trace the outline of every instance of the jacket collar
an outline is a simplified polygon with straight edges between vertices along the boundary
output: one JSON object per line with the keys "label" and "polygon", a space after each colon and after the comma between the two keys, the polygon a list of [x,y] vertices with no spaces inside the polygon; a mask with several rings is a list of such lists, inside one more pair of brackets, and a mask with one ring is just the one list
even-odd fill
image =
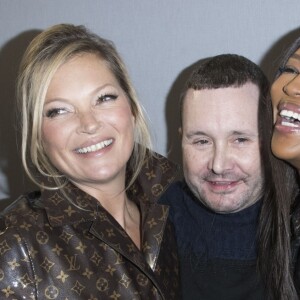
{"label": "jacket collar", "polygon": [[[99,212],[104,210],[96,199],[81,190],[71,183],[68,183],[64,189],[64,193],[59,190],[44,190],[41,194],[41,202],[46,211],[50,225],[53,226],[61,226],[69,224],[85,222],[94,220]],[[141,212],[149,211],[151,205],[156,204],[158,199],[175,179],[178,171],[178,167],[163,156],[155,153],[153,157],[147,157],[139,176],[131,187],[128,192],[129,196],[132,200],[136,201],[137,205],[141,207]],[[72,202],[69,201],[65,198],[68,197]]]}
{"label": "jacket collar", "polygon": [[[141,236],[141,252],[138,249],[123,229],[116,221],[100,204],[97,200],[69,182],[65,189],[65,195],[60,191],[43,191],[41,195],[41,202],[46,211],[46,215],[51,226],[55,227],[70,224],[76,224],[76,226],[84,226],[93,235],[97,238],[103,241],[122,255],[119,259],[123,256],[129,259],[140,267],[144,269],[150,268],[154,270],[159,253],[165,225],[168,215],[168,207],[161,204],[157,204],[157,200],[167,188],[175,179],[178,170],[177,166],[162,156],[155,154],[155,156],[147,158],[141,171],[137,179],[128,192],[129,198],[134,200],[140,208],[142,229]],[[73,203],[66,199],[66,195]]]}

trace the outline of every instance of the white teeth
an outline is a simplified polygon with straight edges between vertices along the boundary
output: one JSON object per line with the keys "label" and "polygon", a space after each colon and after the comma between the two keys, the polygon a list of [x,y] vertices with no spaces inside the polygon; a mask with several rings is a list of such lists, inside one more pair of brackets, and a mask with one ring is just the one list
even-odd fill
{"label": "white teeth", "polygon": [[283,110],[280,112],[280,116],[290,118],[292,118],[296,120],[300,121],[300,114],[297,113],[292,111],[287,110]]}
{"label": "white teeth", "polygon": [[113,140],[111,139],[107,140],[106,140],[96,144],[86,147],[82,148],[76,150],[76,152],[83,154],[84,153],[88,153],[97,151],[105,147],[106,147],[111,144]]}
{"label": "white teeth", "polygon": [[300,127],[298,125],[288,122],[282,122],[281,124],[285,126],[292,127]]}

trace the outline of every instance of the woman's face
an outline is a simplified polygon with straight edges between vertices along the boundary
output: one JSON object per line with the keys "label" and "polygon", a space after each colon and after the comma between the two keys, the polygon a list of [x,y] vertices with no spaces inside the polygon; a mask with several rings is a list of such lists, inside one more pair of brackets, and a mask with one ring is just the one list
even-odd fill
{"label": "woman's face", "polygon": [[43,146],[46,154],[54,166],[69,179],[84,190],[88,187],[97,188],[111,185],[115,183],[122,188],[125,183],[126,164],[130,157],[134,146],[134,132],[135,120],[130,108],[129,101],[112,73],[103,60],[93,54],[84,54],[72,58],[60,67],[51,80],[47,93],[43,110],[42,131]]}
{"label": "woman's face", "polygon": [[298,49],[289,59],[283,69],[281,74],[274,82],[271,88],[271,96],[272,100],[274,121],[275,125],[272,140],[272,152],[278,157],[289,162],[299,170],[300,170],[300,75],[300,49]]}

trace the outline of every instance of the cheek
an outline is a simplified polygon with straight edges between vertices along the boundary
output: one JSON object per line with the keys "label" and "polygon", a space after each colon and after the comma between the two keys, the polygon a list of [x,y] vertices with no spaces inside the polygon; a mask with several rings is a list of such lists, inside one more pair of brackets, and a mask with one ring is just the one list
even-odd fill
{"label": "cheek", "polygon": [[183,167],[185,171],[186,172],[187,172],[191,175],[196,175],[201,173],[207,165],[208,161],[207,154],[198,151],[191,146],[187,146],[189,147],[183,147]]}
{"label": "cheek", "polygon": [[131,112],[130,108],[125,108],[117,111],[110,117],[110,122],[116,127],[120,129],[121,130],[128,131],[129,134],[133,134],[135,123],[135,119]]}
{"label": "cheek", "polygon": [[283,92],[282,90],[283,86],[283,82],[281,78],[280,77],[276,80],[275,80],[271,87],[271,89],[270,91],[273,108],[276,108],[281,98]]}
{"label": "cheek", "polygon": [[262,170],[262,167],[259,149],[258,147],[251,150],[253,151],[243,152],[243,151],[239,153],[236,157],[236,163],[237,167],[245,173],[252,174],[260,174]]}
{"label": "cheek", "polygon": [[43,124],[42,129],[42,137],[43,145],[45,148],[52,142],[56,140],[56,133],[55,126],[53,127],[46,123],[47,124]]}
{"label": "cheek", "polygon": [[59,126],[45,123],[42,127],[42,140],[43,146],[47,155],[51,152],[60,149],[64,148],[68,139],[69,134],[68,131],[68,127],[66,126]]}

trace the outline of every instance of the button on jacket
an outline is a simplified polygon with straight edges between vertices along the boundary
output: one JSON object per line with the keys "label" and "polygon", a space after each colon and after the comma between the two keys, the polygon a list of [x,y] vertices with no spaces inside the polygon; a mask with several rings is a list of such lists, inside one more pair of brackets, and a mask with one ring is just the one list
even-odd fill
{"label": "button on jacket", "polygon": [[[98,201],[71,184],[67,184],[65,195],[58,191],[45,191],[32,193],[21,197],[5,210],[0,221],[0,299],[60,299],[64,300],[129,299],[180,299],[177,255],[173,229],[168,220],[168,206],[157,204],[158,198],[174,179],[176,168],[164,157],[147,160],[138,179],[128,192],[130,199],[136,202],[140,209],[141,217],[141,251],[137,248],[124,230],[106,210],[100,205]],[[66,196],[73,201],[75,205],[66,199]]]}

